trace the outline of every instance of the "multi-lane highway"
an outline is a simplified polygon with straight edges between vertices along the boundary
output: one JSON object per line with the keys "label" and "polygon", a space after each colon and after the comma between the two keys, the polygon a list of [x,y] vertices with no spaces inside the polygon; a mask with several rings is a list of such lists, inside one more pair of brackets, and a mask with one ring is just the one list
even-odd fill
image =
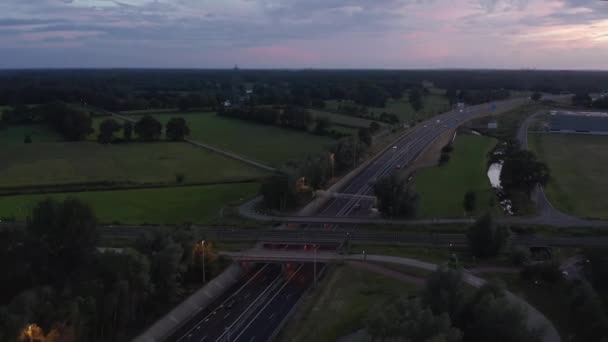
{"label": "multi-lane highway", "polygon": [[185,342],[232,341],[267,341],[277,332],[277,328],[313,281],[313,265],[309,263],[286,263],[282,264],[264,264],[258,265],[224,295],[208,308],[198,314],[167,339],[168,341]]}
{"label": "multi-lane highway", "polygon": [[358,174],[340,191],[341,193],[358,195],[348,199],[340,198],[331,199],[321,211],[319,216],[364,216],[369,215],[369,209],[373,203],[366,196],[373,196],[373,183],[378,179],[395,171],[398,167],[403,169],[411,163],[442,134],[481,114],[489,113],[495,110],[503,110],[529,101],[526,97],[497,102],[493,104],[483,104],[450,111],[434,117],[418,124],[406,134],[399,139],[394,144],[372,160],[368,167]]}

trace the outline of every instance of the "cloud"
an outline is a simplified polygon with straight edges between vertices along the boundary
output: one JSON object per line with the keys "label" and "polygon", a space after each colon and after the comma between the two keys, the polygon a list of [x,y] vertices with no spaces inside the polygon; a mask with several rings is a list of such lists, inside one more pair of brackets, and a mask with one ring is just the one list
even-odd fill
{"label": "cloud", "polygon": [[[595,57],[607,48],[605,38],[598,37],[606,27],[601,22],[608,17],[608,4],[595,0],[266,0],[2,0],[0,7],[0,44],[5,53],[0,55],[0,65],[19,66],[34,61],[53,66],[115,66],[149,66],[196,67],[229,66],[235,63],[246,66],[373,67],[434,67],[505,66],[520,67],[535,66],[541,55],[561,49],[560,53],[579,56],[579,61],[600,64]],[[40,59],[23,57],[33,51],[43,52],[50,56],[59,56],[62,52],[79,58],[66,60],[71,63],[76,60],[81,65],[61,64],[61,58]],[[581,35],[569,40],[569,50],[563,47],[569,31]],[[566,63],[576,59],[563,57],[557,63]]]}

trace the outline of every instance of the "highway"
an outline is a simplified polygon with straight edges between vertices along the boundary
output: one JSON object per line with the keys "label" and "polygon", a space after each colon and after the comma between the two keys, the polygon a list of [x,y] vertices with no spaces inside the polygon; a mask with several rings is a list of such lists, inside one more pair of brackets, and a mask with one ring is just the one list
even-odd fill
{"label": "highway", "polygon": [[[208,308],[202,311],[190,320],[173,334],[167,341],[184,342],[232,341],[266,341],[277,333],[277,328],[295,305],[303,294],[311,285],[313,281],[313,265],[309,263],[277,263],[275,264],[258,264],[238,283]],[[316,265],[321,268],[322,264]]]}
{"label": "highway", "polygon": [[[376,180],[393,172],[398,168],[405,168],[411,163],[442,134],[457,127],[463,123],[472,119],[481,114],[512,107],[528,102],[530,100],[523,98],[519,98],[497,102],[491,106],[497,106],[491,110],[490,104],[483,104],[450,111],[434,117],[418,124],[396,141],[394,145],[375,157],[367,168],[353,178],[340,192],[362,196],[373,196],[373,184]],[[319,216],[368,216],[373,203],[369,199],[356,197],[350,199],[332,198],[321,211]]]}

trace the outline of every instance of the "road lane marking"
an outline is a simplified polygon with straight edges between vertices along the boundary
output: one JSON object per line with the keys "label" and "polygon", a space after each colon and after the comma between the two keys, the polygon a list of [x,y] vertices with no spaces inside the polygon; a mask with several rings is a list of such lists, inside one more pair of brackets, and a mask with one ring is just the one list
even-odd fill
{"label": "road lane marking", "polygon": [[[258,270],[254,275],[233,294],[221,303],[222,305],[228,301],[238,294],[254,279],[265,269],[266,269],[269,264],[266,264]],[[204,318],[197,322],[197,324],[204,322],[202,321],[207,322],[209,321],[209,317],[211,314],[206,315]],[[187,333],[188,334],[195,328],[193,327],[175,342],[178,342],[182,340],[186,337]]]}

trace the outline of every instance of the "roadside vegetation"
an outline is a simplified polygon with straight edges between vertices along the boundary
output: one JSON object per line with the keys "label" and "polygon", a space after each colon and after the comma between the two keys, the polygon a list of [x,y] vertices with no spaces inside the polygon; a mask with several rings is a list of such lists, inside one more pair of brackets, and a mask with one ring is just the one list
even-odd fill
{"label": "roadside vegetation", "polygon": [[389,301],[390,299],[410,293],[415,295],[416,287],[364,270],[347,265],[338,265],[319,282],[316,290],[306,294],[302,302],[283,330],[279,337],[279,341],[335,341],[354,332],[363,327],[362,323],[370,310],[376,303]]}
{"label": "roadside vegetation", "polygon": [[202,285],[202,261],[204,256],[208,280],[221,272],[227,262],[218,257],[211,243],[200,246],[201,237],[186,229],[162,230],[151,230],[132,247],[123,249],[98,249],[95,214],[89,206],[75,198],[62,201],[46,200],[37,203],[28,214],[27,226],[23,229],[3,230],[0,251],[0,261],[3,271],[2,293],[0,297],[0,340],[7,341],[129,341],[145,327],[163,315],[176,304]]}
{"label": "roadside vegetation", "polygon": [[608,137],[570,134],[541,134],[529,133],[529,140],[530,148],[551,170],[551,177],[545,188],[545,192],[552,205],[561,211],[582,217],[601,219],[608,219],[608,200],[605,195],[608,191],[608,142]]}

